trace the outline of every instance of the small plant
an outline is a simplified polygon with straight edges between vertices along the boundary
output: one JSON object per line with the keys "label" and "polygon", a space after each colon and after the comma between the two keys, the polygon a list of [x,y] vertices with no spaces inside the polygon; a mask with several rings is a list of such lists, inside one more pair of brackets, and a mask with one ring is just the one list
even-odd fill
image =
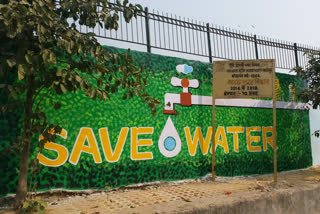
{"label": "small plant", "polygon": [[45,209],[47,205],[47,202],[41,200],[40,197],[35,197],[37,198],[28,198],[23,202],[22,207],[19,211],[20,214],[30,213],[35,212],[40,213],[44,213]]}

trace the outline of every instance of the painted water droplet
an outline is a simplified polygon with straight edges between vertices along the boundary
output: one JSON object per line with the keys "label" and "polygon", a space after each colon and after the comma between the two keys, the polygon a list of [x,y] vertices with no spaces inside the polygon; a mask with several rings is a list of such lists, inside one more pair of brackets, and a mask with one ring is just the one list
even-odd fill
{"label": "painted water droplet", "polygon": [[176,147],[176,143],[175,139],[171,137],[167,137],[164,142],[164,144],[165,148],[169,151],[171,151]]}
{"label": "painted water droplet", "polygon": [[165,125],[159,138],[158,145],[160,153],[166,157],[173,157],[177,155],[180,152],[181,148],[181,140],[177,131],[170,117],[171,116],[169,116]]}

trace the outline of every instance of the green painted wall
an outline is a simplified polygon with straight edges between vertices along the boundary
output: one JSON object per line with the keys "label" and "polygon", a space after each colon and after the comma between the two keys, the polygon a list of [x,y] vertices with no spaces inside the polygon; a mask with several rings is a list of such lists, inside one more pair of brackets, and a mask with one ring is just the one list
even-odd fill
{"label": "green painted wall", "polygon": [[[181,139],[181,150],[177,156],[170,158],[165,157],[159,152],[158,143],[159,137],[169,116],[162,113],[165,93],[182,93],[182,87],[173,87],[170,83],[171,77],[198,79],[200,83],[200,88],[190,90],[191,94],[211,96],[212,92],[212,65],[208,63],[203,63],[176,58],[137,52],[132,52],[135,58],[135,63],[140,66],[145,65],[147,69],[146,75],[149,83],[147,91],[161,102],[161,106],[157,108],[157,116],[153,117],[146,104],[141,104],[139,97],[131,100],[122,100],[120,95],[113,95],[110,100],[105,101],[91,100],[81,92],[74,94],[68,93],[44,102],[43,107],[52,122],[60,124],[67,132],[67,139],[58,138],[57,142],[67,148],[70,156],[81,127],[92,127],[103,163],[96,164],[91,154],[82,153],[77,165],[69,164],[69,159],[60,167],[49,167],[41,165],[41,171],[36,179],[40,190],[55,188],[78,189],[101,189],[109,186],[114,188],[132,184],[162,180],[173,180],[195,178],[211,173],[211,153],[203,155],[198,145],[195,156],[190,156],[186,138],[185,127],[189,127],[192,139],[196,128],[200,126],[204,139],[212,121],[212,106],[198,106],[184,107],[176,104],[175,108],[180,114],[176,116],[170,116]],[[299,110],[277,110],[278,171],[304,168],[312,165],[311,149],[309,131],[309,117],[308,112]],[[218,146],[216,152],[216,159],[217,175],[226,176],[273,173],[273,156],[272,147],[268,145],[267,151],[255,152],[249,152],[247,146],[247,138],[245,133],[239,133],[239,152],[234,152],[233,133],[226,133],[229,153],[225,153],[223,147]],[[265,127],[272,126],[272,109],[237,108],[233,107],[216,107],[216,126],[230,127],[234,126],[247,127]],[[15,192],[17,180],[18,159],[2,152],[0,162],[0,195]],[[104,156],[98,129],[107,127],[111,144],[114,149],[121,128],[128,127],[129,131],[119,161],[112,163],[107,162]],[[152,152],[153,160],[130,160],[132,127],[153,127],[153,134],[139,135],[139,139],[152,139],[153,146],[139,147],[139,152]],[[0,121],[0,150],[6,147],[17,132],[17,126],[18,116],[12,116],[8,124],[6,117]],[[280,84],[281,100],[289,101],[289,83],[295,83],[297,94],[303,82],[292,75],[277,74]],[[177,72],[175,67],[180,64],[186,64],[193,67],[193,72],[186,75]],[[44,149],[42,154],[54,160],[58,153]],[[255,136],[260,136],[260,142],[251,144],[262,148],[262,131],[251,134]],[[58,110],[54,110],[50,102],[61,101],[62,107]],[[36,157],[39,151],[36,147],[31,154],[31,159]],[[118,52],[123,50],[112,48],[107,48],[111,51]],[[38,135],[34,139],[33,146],[37,143]]]}

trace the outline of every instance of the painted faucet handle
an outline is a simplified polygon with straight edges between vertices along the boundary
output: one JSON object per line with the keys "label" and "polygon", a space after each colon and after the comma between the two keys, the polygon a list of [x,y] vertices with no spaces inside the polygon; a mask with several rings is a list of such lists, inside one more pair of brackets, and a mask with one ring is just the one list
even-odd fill
{"label": "painted faucet handle", "polygon": [[199,86],[199,81],[196,79],[189,80],[185,78],[183,79],[178,78],[176,77],[172,77],[171,79],[171,83],[172,85],[177,87],[177,86],[185,88],[198,88]]}

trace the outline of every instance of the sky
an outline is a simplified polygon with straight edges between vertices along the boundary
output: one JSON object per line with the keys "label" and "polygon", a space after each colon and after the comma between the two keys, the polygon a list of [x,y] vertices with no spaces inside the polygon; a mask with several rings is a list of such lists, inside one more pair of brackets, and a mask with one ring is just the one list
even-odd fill
{"label": "sky", "polygon": [[203,22],[218,25],[267,37],[287,41],[294,42],[320,48],[320,0],[132,0],[129,2],[141,4],[144,7],[148,7],[150,12],[153,9],[157,11],[184,17]]}

